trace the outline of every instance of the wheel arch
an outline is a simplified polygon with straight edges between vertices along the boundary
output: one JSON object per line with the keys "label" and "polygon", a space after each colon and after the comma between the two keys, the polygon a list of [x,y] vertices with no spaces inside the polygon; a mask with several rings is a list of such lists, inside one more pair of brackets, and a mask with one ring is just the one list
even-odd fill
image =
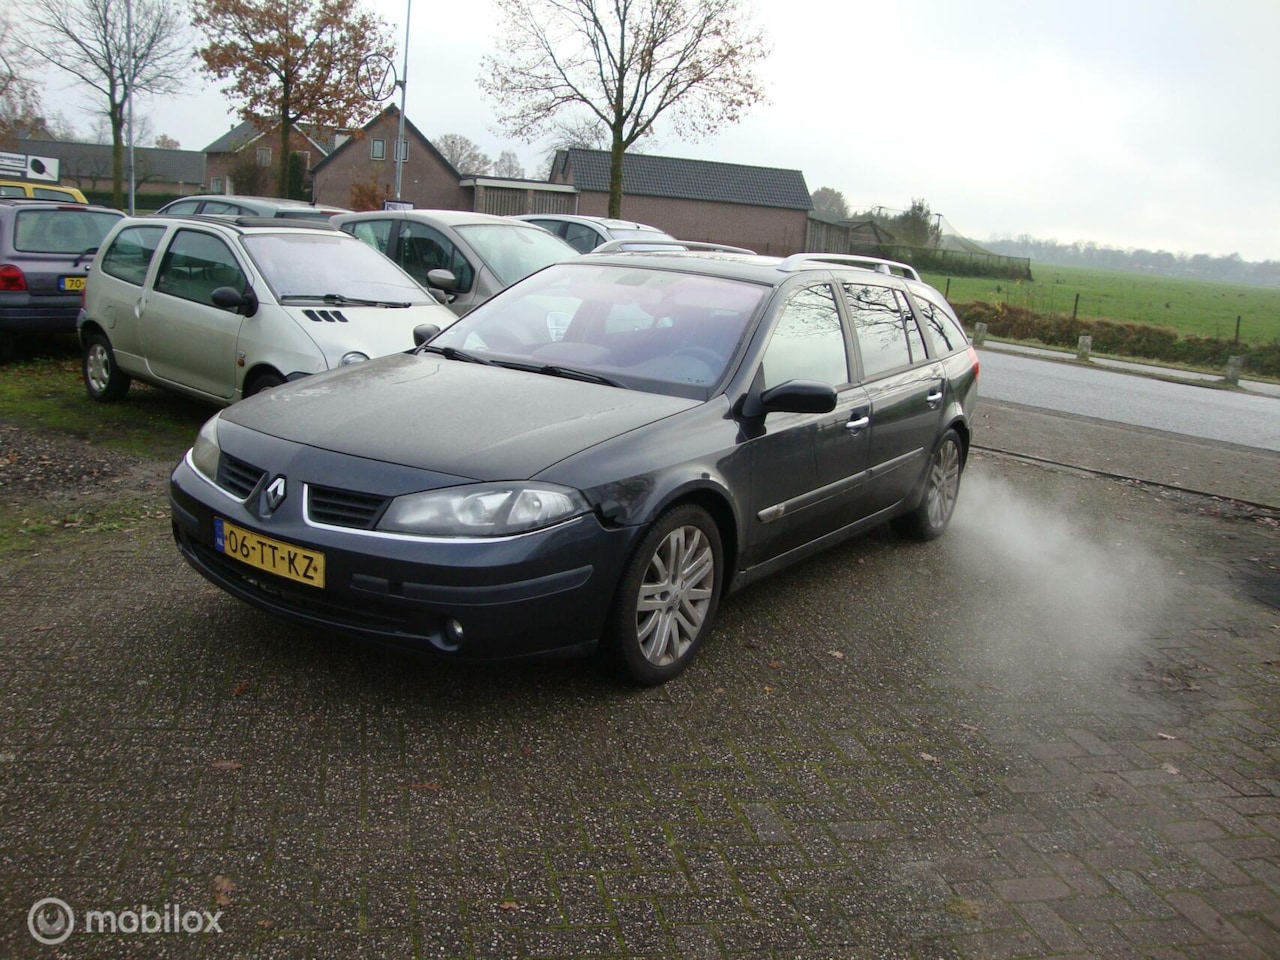
{"label": "wheel arch", "polygon": [[720,536],[724,568],[722,579],[725,590],[732,583],[737,567],[740,541],[738,519],[726,491],[704,482],[698,485],[691,485],[675,491],[653,512],[650,523],[670,510],[686,504],[698,506],[705,510],[715,523]]}

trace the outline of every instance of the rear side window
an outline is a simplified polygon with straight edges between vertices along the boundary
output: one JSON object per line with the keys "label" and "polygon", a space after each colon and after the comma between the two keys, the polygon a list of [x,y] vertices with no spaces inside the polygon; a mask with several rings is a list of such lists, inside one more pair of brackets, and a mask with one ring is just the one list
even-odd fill
{"label": "rear side window", "polygon": [[[918,328],[905,307],[905,303],[894,289],[879,286],[845,283],[843,287],[846,303],[852,317],[862,360],[864,376],[869,379],[912,363],[912,349],[913,341],[919,355],[917,361],[925,359],[923,345]],[[909,339],[904,318],[911,319],[910,327],[914,337]]]}
{"label": "rear side window", "polygon": [[589,252],[602,243],[600,236],[590,227],[575,223],[568,223],[564,232],[564,239],[577,250],[583,254]]}
{"label": "rear side window", "polygon": [[194,214],[199,206],[199,201],[182,201],[170,204],[165,208],[164,212],[171,214]]}
{"label": "rear side window", "polygon": [[79,255],[95,250],[120,219],[119,215],[83,209],[50,208],[19,211],[15,219],[14,234],[14,248],[19,251],[33,253]]}
{"label": "rear side window", "polygon": [[135,226],[122,229],[103,254],[101,268],[107,274],[135,285],[142,285],[154,253],[165,230],[160,226]]}
{"label": "rear side window", "polygon": [[188,300],[212,306],[212,291],[225,285],[243,293],[246,287],[245,276],[227,245],[217,237],[196,231],[184,230],[178,233],[166,251],[158,272],[155,284],[155,290]]}
{"label": "rear side window", "polygon": [[0,185],[0,198],[26,198],[25,188],[15,185]]}
{"label": "rear side window", "polygon": [[32,187],[32,196],[37,199],[58,200],[72,202],[81,202],[74,194],[69,191],[50,188]]}
{"label": "rear side window", "polygon": [[968,340],[959,322],[950,309],[925,297],[917,295],[915,299],[921,314],[932,336],[938,354],[946,355],[964,349],[968,346]]}

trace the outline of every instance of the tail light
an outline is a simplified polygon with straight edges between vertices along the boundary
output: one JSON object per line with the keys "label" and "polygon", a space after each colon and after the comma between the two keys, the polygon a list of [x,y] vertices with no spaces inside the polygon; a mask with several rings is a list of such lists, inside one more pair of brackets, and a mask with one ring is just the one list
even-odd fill
{"label": "tail light", "polygon": [[978,355],[975,349],[971,344],[968,349],[968,354],[972,363],[974,379],[976,381],[979,376],[980,367]]}
{"label": "tail light", "polygon": [[28,290],[26,279],[22,270],[17,266],[10,264],[2,264],[0,268],[0,291],[18,292]]}

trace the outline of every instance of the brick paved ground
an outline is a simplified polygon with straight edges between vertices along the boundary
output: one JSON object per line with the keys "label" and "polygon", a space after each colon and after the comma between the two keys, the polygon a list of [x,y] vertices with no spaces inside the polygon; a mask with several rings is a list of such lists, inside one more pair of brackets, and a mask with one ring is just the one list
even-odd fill
{"label": "brick paved ground", "polygon": [[[427,665],[278,622],[209,588],[179,561],[162,519],[139,520],[130,530],[76,536],[0,565],[0,957],[876,958],[1029,957],[1275,958],[1280,955],[1280,610],[1273,605],[1280,545],[1274,524],[1216,516],[1217,506],[1166,498],[1135,486],[981,455],[971,465],[954,527],[941,542],[918,547],[878,532],[730,599],[712,643],[679,681],[652,692],[617,687],[580,662],[458,669]],[[59,947],[40,947],[25,930],[30,904],[51,895],[82,911],[174,903],[221,914],[222,934],[106,937],[77,933]]]}

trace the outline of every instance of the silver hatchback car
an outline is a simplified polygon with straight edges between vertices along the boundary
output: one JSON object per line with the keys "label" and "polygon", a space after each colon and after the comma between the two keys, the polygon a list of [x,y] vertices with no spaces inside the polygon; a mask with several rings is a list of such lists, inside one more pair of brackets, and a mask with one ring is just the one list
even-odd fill
{"label": "silver hatchback car", "polygon": [[85,385],[92,400],[107,401],[122,398],[134,378],[223,406],[283,382],[414,347],[417,337],[437,333],[456,318],[387,258],[329,225],[267,218],[181,217],[156,216],[127,219],[107,237],[90,273],[78,325],[83,352]]}
{"label": "silver hatchback car", "polygon": [[545,267],[578,256],[578,251],[542,228],[505,217],[467,211],[418,209],[402,211],[373,211],[347,214],[333,218],[332,223],[387,255],[424,286],[446,290],[449,308],[459,316],[517,281]]}

